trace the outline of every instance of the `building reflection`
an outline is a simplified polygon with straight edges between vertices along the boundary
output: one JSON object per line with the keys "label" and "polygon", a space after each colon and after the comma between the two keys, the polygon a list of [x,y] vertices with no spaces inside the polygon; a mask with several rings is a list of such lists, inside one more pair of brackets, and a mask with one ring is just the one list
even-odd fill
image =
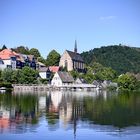
{"label": "building reflection", "polygon": [[118,128],[118,130],[122,130],[124,128],[132,125],[136,125],[140,123],[140,114],[139,109],[140,97],[139,93],[134,96],[134,94],[128,95],[130,94],[112,94],[105,91],[103,92],[74,92],[69,92],[53,91],[53,92],[41,94],[40,93],[36,94],[0,94],[0,132],[2,133],[7,130],[10,131],[14,131],[21,130],[20,133],[23,133],[29,130],[29,128],[32,129],[32,125],[38,127],[40,122],[38,118],[45,117],[46,122],[48,127],[50,131],[55,130],[61,127],[64,129],[72,129],[75,137],[76,136],[76,132],[79,122],[82,121],[88,123],[87,127],[93,128],[94,124],[103,125],[114,126]]}

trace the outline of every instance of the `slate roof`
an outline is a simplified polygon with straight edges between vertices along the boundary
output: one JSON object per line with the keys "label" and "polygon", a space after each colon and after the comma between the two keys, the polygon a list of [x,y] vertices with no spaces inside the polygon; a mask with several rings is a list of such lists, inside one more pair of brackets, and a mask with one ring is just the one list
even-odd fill
{"label": "slate roof", "polygon": [[62,81],[62,82],[66,83],[70,83],[74,82],[74,80],[72,76],[67,72],[57,71],[59,72],[57,72],[59,76]]}
{"label": "slate roof", "polygon": [[71,59],[76,60],[82,62],[84,62],[82,58],[79,53],[71,52],[73,51],[66,50],[69,55],[70,55]]}
{"label": "slate roof", "polygon": [[45,72],[50,71],[48,67],[40,67],[39,70],[39,72]]}

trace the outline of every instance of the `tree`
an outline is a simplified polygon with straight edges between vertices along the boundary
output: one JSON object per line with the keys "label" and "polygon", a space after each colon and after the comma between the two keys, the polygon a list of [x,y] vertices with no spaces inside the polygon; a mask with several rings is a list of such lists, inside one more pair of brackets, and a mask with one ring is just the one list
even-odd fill
{"label": "tree", "polygon": [[46,61],[43,57],[39,57],[37,58],[38,62],[40,62],[44,64],[46,63]]}
{"label": "tree", "polygon": [[73,71],[70,71],[70,73],[74,79],[78,78],[79,77],[79,73],[75,70],[71,70]]}
{"label": "tree", "polygon": [[8,48],[4,45],[3,45],[1,50],[7,49]]}
{"label": "tree", "polygon": [[135,77],[132,75],[126,74],[122,74],[124,75],[119,76],[118,80],[118,84],[120,89],[133,90],[135,89],[137,85],[137,81]]}
{"label": "tree", "polygon": [[54,66],[52,65],[57,66],[59,65],[60,58],[60,54],[54,50],[53,50],[48,54],[46,62],[47,67],[48,66]]}
{"label": "tree", "polygon": [[81,55],[83,59],[88,66],[92,66],[90,65],[94,62],[97,62],[101,64],[105,67],[111,67],[113,69],[120,75],[120,74],[128,72],[139,73],[140,69],[140,48],[132,47],[121,45],[113,45],[109,46],[105,46],[100,48],[95,48],[89,51],[85,52],[84,51]]}
{"label": "tree", "polygon": [[8,83],[12,83],[13,81],[12,77],[13,73],[13,70],[11,68],[7,68],[3,71],[2,71],[1,75],[2,81],[6,83],[7,82]]}
{"label": "tree", "polygon": [[87,74],[91,73],[90,74],[90,75],[93,74],[94,74],[94,78],[97,80],[103,80],[101,81],[106,80],[112,80],[116,79],[117,76],[116,71],[111,68],[104,67],[104,66],[98,63],[93,63],[92,65],[87,67]]}
{"label": "tree", "polygon": [[32,48],[32,50],[31,48],[29,52],[32,56],[33,54],[35,58],[37,58],[41,56],[39,50],[35,48]]}
{"label": "tree", "polygon": [[20,46],[16,48],[11,49],[14,51],[18,53],[29,55],[30,53],[28,47]]}
{"label": "tree", "polygon": [[26,66],[21,69],[23,70],[20,70],[20,72],[19,83],[24,84],[33,84],[37,83],[37,78],[39,74],[38,71],[35,70],[29,67]]}

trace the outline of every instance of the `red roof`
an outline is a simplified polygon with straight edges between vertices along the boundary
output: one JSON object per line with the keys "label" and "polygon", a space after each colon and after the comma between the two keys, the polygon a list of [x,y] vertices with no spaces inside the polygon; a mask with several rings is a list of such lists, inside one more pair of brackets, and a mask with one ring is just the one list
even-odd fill
{"label": "red roof", "polygon": [[58,66],[49,66],[50,71],[54,73],[59,71],[60,67]]}
{"label": "red roof", "polygon": [[14,56],[17,57],[19,55],[17,53],[9,49],[5,49],[1,51],[0,52],[0,58],[3,59],[9,59]]}

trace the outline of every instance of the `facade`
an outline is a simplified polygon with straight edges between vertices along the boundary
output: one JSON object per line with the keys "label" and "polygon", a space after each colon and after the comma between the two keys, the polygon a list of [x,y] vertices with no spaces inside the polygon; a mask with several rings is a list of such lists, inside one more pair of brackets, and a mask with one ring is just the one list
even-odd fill
{"label": "facade", "polygon": [[57,71],[59,72],[56,72],[51,82],[51,85],[58,87],[60,86],[67,85],[74,83],[74,80],[72,76],[67,72]]}
{"label": "facade", "polygon": [[59,66],[65,68],[69,71],[76,70],[79,72],[85,73],[86,71],[85,72],[84,62],[82,58],[78,52],[77,54],[77,44],[75,40],[75,45],[74,52],[66,50],[63,54],[60,59]]}
{"label": "facade", "polygon": [[16,58],[18,55],[18,54],[9,49],[5,49],[1,51],[0,54],[0,59],[3,60],[4,64],[6,67],[7,69],[9,67],[13,69],[16,69]]}
{"label": "facade", "polygon": [[49,68],[47,67],[43,67],[39,68],[39,76],[43,79],[45,79],[50,80],[51,74],[51,72]]}

